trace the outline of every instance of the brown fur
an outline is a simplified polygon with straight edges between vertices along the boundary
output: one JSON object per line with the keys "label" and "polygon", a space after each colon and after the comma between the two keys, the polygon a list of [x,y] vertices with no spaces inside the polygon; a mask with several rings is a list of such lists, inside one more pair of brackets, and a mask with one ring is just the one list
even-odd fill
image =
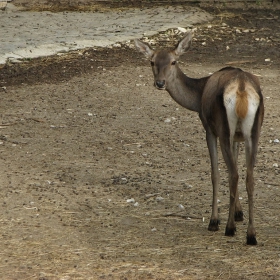
{"label": "brown fur", "polygon": [[237,91],[236,102],[236,108],[235,108],[237,116],[242,119],[243,119],[246,117],[248,110],[248,94],[245,89],[245,86],[244,81],[240,81],[239,87]]}

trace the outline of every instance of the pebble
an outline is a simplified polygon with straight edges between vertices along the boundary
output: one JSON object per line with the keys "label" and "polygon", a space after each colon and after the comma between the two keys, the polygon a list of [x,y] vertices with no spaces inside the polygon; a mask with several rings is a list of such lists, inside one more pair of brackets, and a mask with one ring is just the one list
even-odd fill
{"label": "pebble", "polygon": [[178,206],[180,210],[184,210],[186,208],[181,204],[178,205]]}
{"label": "pebble", "polygon": [[188,30],[186,28],[178,27],[178,30],[183,33],[186,33]]}

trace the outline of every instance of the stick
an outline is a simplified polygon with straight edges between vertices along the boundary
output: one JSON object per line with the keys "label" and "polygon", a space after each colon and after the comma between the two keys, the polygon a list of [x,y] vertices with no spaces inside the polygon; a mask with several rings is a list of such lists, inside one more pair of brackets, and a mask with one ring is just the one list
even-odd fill
{"label": "stick", "polygon": [[167,213],[162,215],[165,217],[170,217],[168,216],[175,217],[187,218],[194,219],[202,219],[202,217],[192,216],[193,215],[182,214],[178,212],[174,212],[172,213]]}
{"label": "stick", "polygon": [[241,60],[239,61],[235,61],[227,62],[226,65],[240,64],[247,63],[251,63],[256,61],[254,60]]}

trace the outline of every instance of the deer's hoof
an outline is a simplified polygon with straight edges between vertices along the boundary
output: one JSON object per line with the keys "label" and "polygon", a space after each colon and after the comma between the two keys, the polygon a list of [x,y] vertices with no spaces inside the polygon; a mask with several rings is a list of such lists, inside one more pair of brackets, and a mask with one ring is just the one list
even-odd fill
{"label": "deer's hoof", "polygon": [[235,221],[243,221],[243,211],[237,211],[239,212],[235,212]]}
{"label": "deer's hoof", "polygon": [[236,227],[232,228],[229,228],[227,225],[225,232],[225,236],[234,236],[236,231]]}
{"label": "deer's hoof", "polygon": [[251,236],[247,235],[247,245],[257,245],[256,235],[255,237],[255,235]]}
{"label": "deer's hoof", "polygon": [[208,229],[210,231],[217,231],[219,230],[220,220],[218,219],[211,219],[209,224]]}

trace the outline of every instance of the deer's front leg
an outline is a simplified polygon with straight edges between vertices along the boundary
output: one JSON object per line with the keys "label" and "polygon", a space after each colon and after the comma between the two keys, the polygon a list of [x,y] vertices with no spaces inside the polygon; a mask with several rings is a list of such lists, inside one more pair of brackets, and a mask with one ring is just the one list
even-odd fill
{"label": "deer's front leg", "polygon": [[217,143],[217,139],[213,134],[211,131],[207,131],[206,133],[206,137],[211,163],[211,177],[213,189],[213,190],[212,212],[210,222],[208,228],[209,231],[215,231],[219,230],[219,226],[220,222],[218,215],[218,207],[217,203],[218,199],[218,191],[220,180],[220,178],[218,168],[218,158]]}

